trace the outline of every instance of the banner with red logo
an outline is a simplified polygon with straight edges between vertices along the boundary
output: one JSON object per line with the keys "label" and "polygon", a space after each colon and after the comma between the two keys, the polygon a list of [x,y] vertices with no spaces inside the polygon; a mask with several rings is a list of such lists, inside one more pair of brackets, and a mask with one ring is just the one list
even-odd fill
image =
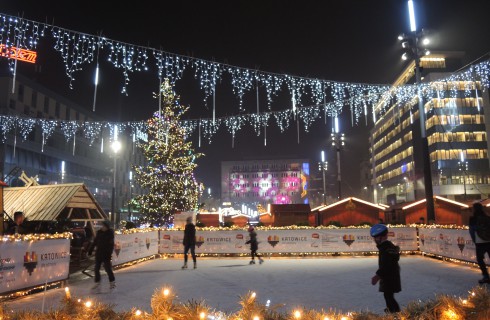
{"label": "banner with red logo", "polygon": [[69,274],[70,252],[70,239],[47,239],[38,241],[0,241],[0,293],[14,291],[29,288],[48,283],[67,279]]}
{"label": "banner with red logo", "polygon": [[113,265],[117,265],[158,254],[158,231],[152,231],[148,232],[142,232],[127,234],[115,234],[115,241],[114,250],[112,256],[112,261]]}
{"label": "banner with red logo", "polygon": [[476,252],[475,245],[472,241],[468,230],[452,229],[419,228],[419,235],[420,251],[450,258],[453,258],[467,261],[476,262]]}
{"label": "banner with red logo", "polygon": [[[376,251],[377,249],[369,232],[369,228],[347,229],[276,230],[256,230],[259,247],[258,251],[262,253],[281,253],[322,252],[326,253],[345,252],[357,252]],[[249,239],[248,232],[239,230],[225,231],[196,231],[196,253],[231,253],[238,254],[250,252],[250,245],[245,243]],[[389,234],[389,239],[405,251],[412,250],[417,250],[416,228],[405,227],[407,228],[391,228]],[[183,238],[183,231],[166,230],[160,232],[160,253],[182,253],[184,249],[182,242]]]}

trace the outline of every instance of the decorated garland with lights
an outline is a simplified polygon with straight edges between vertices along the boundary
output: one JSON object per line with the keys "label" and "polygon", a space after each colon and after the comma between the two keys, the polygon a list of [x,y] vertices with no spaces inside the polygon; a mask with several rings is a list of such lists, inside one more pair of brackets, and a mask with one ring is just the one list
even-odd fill
{"label": "decorated garland with lights", "polygon": [[[85,64],[96,63],[93,110],[95,111],[99,62],[101,55],[116,68],[122,70],[124,81],[121,92],[127,94],[131,73],[149,70],[149,61],[153,60],[160,84],[166,77],[172,85],[183,76],[183,71],[192,67],[203,91],[205,103],[211,96],[213,103],[213,116],[209,119],[181,120],[189,135],[197,130],[199,135],[199,146],[201,141],[201,135],[210,141],[223,124],[234,137],[245,124],[251,125],[257,134],[264,133],[264,144],[266,144],[266,129],[273,117],[282,133],[294,122],[299,129],[301,123],[306,133],[314,121],[322,117],[338,117],[346,106],[350,109],[352,125],[357,124],[363,116],[367,124],[370,113],[375,121],[373,106],[377,104],[383,112],[394,103],[404,105],[412,101],[417,92],[417,85],[405,85],[393,87],[390,85],[340,82],[259,71],[167,52],[153,48],[140,46],[114,40],[98,35],[92,35],[22,18],[0,14],[0,45],[4,47],[15,82],[16,68],[14,52],[17,48],[31,50],[36,49],[41,38],[51,36],[54,41],[54,48],[61,56],[65,65],[65,72],[72,88],[76,72],[81,70]],[[92,143],[107,129],[112,133],[117,125],[121,130],[130,129],[132,135],[146,126],[144,121],[119,123],[63,121],[4,116],[0,117],[0,135],[5,140],[6,134],[20,127],[23,140],[37,126],[42,128],[43,146],[56,128],[61,128],[66,139],[75,141],[75,135],[80,134]],[[434,82],[421,84],[421,92],[425,100],[459,97],[460,82],[464,82],[464,97],[475,97],[477,105],[481,96],[478,92],[490,86],[490,61],[487,60],[469,67],[444,79]],[[215,97],[217,84],[222,80],[225,73],[230,75],[233,91],[238,100],[239,115],[220,118],[215,117]],[[286,86],[291,98],[291,104],[276,112],[271,112],[271,102]],[[246,114],[242,99],[246,93],[257,95],[256,113]],[[265,90],[267,101],[267,113],[259,109],[259,93]],[[480,83],[480,89],[475,89],[474,82]]]}
{"label": "decorated garland with lights", "polygon": [[170,222],[170,217],[177,211],[184,211],[191,210],[196,208],[201,189],[194,176],[193,172],[197,166],[196,160],[204,154],[194,152],[191,142],[186,141],[186,130],[181,126],[179,121],[181,117],[188,109],[179,103],[179,97],[175,95],[169,81],[165,80],[161,87],[162,103],[162,114],[156,113],[153,118],[148,121],[148,142],[139,144],[148,163],[144,166],[134,166],[136,183],[146,192],[133,198],[134,204],[139,205],[144,221],[154,223]]}

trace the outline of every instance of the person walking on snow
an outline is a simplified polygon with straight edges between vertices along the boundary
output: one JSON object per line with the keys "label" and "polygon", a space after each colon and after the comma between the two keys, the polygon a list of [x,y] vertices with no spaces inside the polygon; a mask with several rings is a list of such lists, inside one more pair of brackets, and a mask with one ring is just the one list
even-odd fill
{"label": "person walking on snow", "polygon": [[197,264],[195,251],[196,239],[196,230],[195,226],[192,222],[192,217],[188,217],[186,221],[187,221],[184,232],[184,237],[183,241],[184,249],[184,264],[181,269],[186,269],[187,267],[188,255],[189,249],[194,263],[194,269],[198,268],[197,267]]}
{"label": "person walking on snow", "polygon": [[490,283],[490,279],[486,264],[485,263],[485,254],[488,254],[490,257],[490,218],[485,212],[481,203],[477,202],[473,204],[473,215],[469,221],[469,231],[471,238],[475,244],[476,250],[476,259],[482,273],[483,278],[477,282],[481,284],[486,283]]}
{"label": "person walking on snow", "polygon": [[265,261],[257,254],[258,247],[257,234],[252,226],[251,225],[248,229],[250,239],[246,242],[246,244],[250,244],[251,255],[251,259],[250,264],[255,264],[255,259],[253,258],[257,257],[259,259],[259,263],[261,264]]}
{"label": "person walking on snow", "polygon": [[388,229],[386,225],[382,224],[376,224],[370,228],[370,234],[373,238],[379,250],[379,255],[378,262],[379,268],[371,280],[372,285],[376,285],[380,281],[379,291],[384,293],[384,297],[387,308],[384,310],[389,313],[399,312],[400,308],[393,294],[401,291],[400,268],[398,262],[400,258],[400,248],[388,240]]}
{"label": "person walking on snow", "polygon": [[110,221],[103,221],[101,229],[97,231],[96,236],[94,240],[90,246],[88,252],[89,256],[91,255],[95,247],[97,248],[95,254],[95,286],[91,289],[97,293],[100,293],[100,283],[101,279],[100,270],[102,264],[104,264],[104,268],[109,278],[111,291],[116,288],[115,281],[115,277],[112,269],[111,258],[114,247],[114,230],[110,226]]}

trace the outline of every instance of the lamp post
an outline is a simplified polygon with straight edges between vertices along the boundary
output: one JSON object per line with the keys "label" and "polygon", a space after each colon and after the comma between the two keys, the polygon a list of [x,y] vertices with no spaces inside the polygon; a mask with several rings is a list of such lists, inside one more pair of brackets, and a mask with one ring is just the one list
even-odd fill
{"label": "lamp post", "polygon": [[435,216],[433,192],[430,159],[426,129],[426,116],[421,91],[421,81],[420,58],[421,56],[430,54],[429,50],[422,48],[430,43],[426,36],[426,32],[422,29],[418,32],[416,26],[413,0],[409,0],[408,4],[410,23],[410,34],[401,34],[398,38],[402,43],[402,47],[407,50],[402,56],[402,60],[407,60],[410,56],[414,59],[415,65],[415,75],[416,81],[418,102],[419,120],[420,127],[424,178],[424,182],[428,221],[435,221]]}
{"label": "lamp post", "polygon": [[321,162],[319,162],[319,169],[322,173],[323,191],[323,204],[326,205],[326,186],[325,171],[327,170],[328,166],[328,162],[325,161],[325,152],[323,151],[321,151]]}
{"label": "lamp post", "polygon": [[337,154],[337,170],[338,192],[338,199],[340,200],[342,196],[341,193],[341,177],[340,156],[340,152],[344,145],[345,138],[344,134],[339,132],[339,128],[338,119],[336,116],[335,121],[335,125],[333,131],[335,131],[331,133],[331,137],[332,145],[336,150]]}
{"label": "lamp post", "polygon": [[464,194],[464,199],[466,202],[467,198],[466,182],[465,179],[466,173],[468,169],[468,163],[469,162],[465,161],[463,152],[461,150],[460,157],[460,161],[458,161],[459,172],[460,171],[461,171],[463,176]]}
{"label": "lamp post", "polygon": [[130,198],[128,204],[128,220],[132,222],[131,200],[132,202],[132,171],[130,171],[129,174],[129,184]]}
{"label": "lamp post", "polygon": [[115,209],[116,211],[116,182],[117,162],[117,154],[121,148],[121,144],[118,140],[114,140],[111,147],[114,153],[114,158],[113,179],[112,198],[111,211],[112,215],[111,216],[111,221],[115,227],[116,222],[117,222]]}

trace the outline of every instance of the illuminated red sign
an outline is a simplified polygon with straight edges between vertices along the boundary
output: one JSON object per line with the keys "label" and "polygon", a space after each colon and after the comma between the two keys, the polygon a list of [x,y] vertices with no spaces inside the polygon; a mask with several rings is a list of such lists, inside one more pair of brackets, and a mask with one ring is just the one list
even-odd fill
{"label": "illuminated red sign", "polygon": [[7,48],[4,44],[0,44],[0,56],[2,57],[6,57],[30,63],[35,63],[36,61],[37,56],[37,52],[19,48],[13,47],[11,47]]}

